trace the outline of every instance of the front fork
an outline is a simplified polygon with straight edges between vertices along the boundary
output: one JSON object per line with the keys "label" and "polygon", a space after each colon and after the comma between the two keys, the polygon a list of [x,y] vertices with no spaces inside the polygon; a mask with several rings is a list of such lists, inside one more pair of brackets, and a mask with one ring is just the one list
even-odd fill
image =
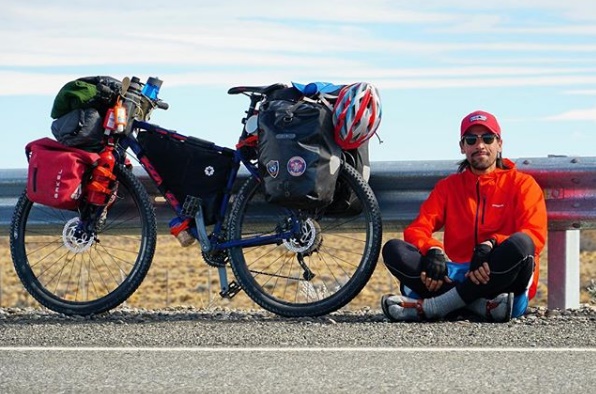
{"label": "front fork", "polygon": [[97,231],[100,227],[100,223],[105,207],[98,206],[92,205],[94,204],[85,203],[80,212],[80,218],[79,222],[77,226],[77,233],[85,234],[90,237],[96,237]]}
{"label": "front fork", "polygon": [[112,194],[105,205],[96,205],[86,202],[83,205],[80,210],[80,219],[76,229],[79,231],[90,236],[96,237],[97,233],[99,233],[105,224],[109,208],[113,205],[117,198],[118,188],[119,184],[116,179],[113,184]]}

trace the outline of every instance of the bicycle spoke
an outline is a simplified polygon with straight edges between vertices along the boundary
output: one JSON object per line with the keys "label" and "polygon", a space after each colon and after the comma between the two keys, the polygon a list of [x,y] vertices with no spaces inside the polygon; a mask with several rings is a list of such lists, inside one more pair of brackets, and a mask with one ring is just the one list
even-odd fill
{"label": "bicycle spoke", "polygon": [[41,303],[49,308],[62,313],[87,315],[111,309],[125,300],[140,284],[150,266],[155,246],[156,235],[155,218],[146,192],[140,182],[120,166],[118,170],[119,194],[124,197],[119,199],[108,209],[106,217],[97,220],[108,219],[102,227],[101,220],[95,230],[80,218],[77,212],[55,209],[32,203],[24,193],[16,206],[16,218],[11,229],[11,251],[18,275],[28,291]]}
{"label": "bicycle spoke", "polygon": [[[277,244],[242,248],[233,248],[231,252],[232,267],[236,276],[249,296],[260,305],[276,313],[291,316],[314,316],[330,312],[344,305],[357,295],[373,272],[380,249],[381,225],[379,209],[369,187],[349,169],[339,177],[357,192],[360,201],[364,201],[362,212],[345,218],[326,214],[324,209],[294,215],[293,211],[270,205],[263,209],[264,198],[259,183],[250,179],[240,190],[239,203],[232,207],[229,226],[232,239],[249,240],[253,237],[279,233],[279,228],[288,231],[288,224],[299,219],[300,233],[291,239],[279,240]],[[253,224],[253,217],[257,218],[258,226]]]}

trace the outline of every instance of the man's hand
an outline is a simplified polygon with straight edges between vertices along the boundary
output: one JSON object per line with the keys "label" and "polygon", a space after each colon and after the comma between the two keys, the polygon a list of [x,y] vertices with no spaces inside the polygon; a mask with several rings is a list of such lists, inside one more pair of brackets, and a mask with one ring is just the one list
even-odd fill
{"label": "man's hand", "polygon": [[447,268],[446,263],[447,259],[442,249],[438,248],[432,248],[428,250],[426,255],[421,258],[422,265],[421,280],[429,291],[436,291],[440,289],[444,282],[451,283],[451,279],[447,275]]}
{"label": "man's hand", "polygon": [[469,270],[465,276],[471,280],[474,284],[486,284],[490,279],[490,269],[488,264],[488,260],[493,248],[494,241],[489,240],[475,246]]}

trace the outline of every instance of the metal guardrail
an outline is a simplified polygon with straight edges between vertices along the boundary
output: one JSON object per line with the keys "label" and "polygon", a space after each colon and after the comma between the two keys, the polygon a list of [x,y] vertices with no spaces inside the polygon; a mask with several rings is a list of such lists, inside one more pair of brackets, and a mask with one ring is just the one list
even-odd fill
{"label": "metal guardrail", "polygon": [[[579,304],[579,233],[581,229],[596,229],[596,157],[576,157],[554,156],[545,158],[522,158],[514,160],[521,171],[531,174],[543,189],[545,195],[549,221],[548,244],[548,304],[550,308],[577,308]],[[370,184],[376,195],[381,209],[385,231],[401,231],[415,218],[422,203],[438,180],[456,171],[457,161],[398,161],[394,162],[372,162]],[[0,171],[0,228],[3,232],[8,230],[15,203],[25,188],[27,169],[5,169]],[[160,231],[166,231],[168,222],[173,214],[170,208],[164,204],[156,203],[156,212]],[[135,172],[146,187],[151,197],[160,195],[156,188],[141,168],[136,168]]]}

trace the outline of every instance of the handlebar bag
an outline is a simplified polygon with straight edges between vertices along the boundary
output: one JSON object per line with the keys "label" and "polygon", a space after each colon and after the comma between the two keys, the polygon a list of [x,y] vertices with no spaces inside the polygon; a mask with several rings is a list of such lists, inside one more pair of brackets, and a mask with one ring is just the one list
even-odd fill
{"label": "handlebar bag", "polygon": [[185,136],[168,130],[160,129],[160,131],[154,130],[143,130],[139,132],[137,138],[145,154],[152,165],[163,179],[162,192],[168,191],[172,192],[181,205],[183,204],[188,196],[200,198],[203,211],[205,226],[215,223],[219,214],[220,207],[229,174],[233,164],[233,153],[229,151],[218,151],[212,142],[189,136]]}
{"label": "handlebar bag", "polygon": [[268,202],[295,209],[312,209],[324,207],[332,202],[336,183],[339,173],[341,150],[334,141],[331,111],[320,103],[308,101],[271,100],[262,104],[259,113],[258,156],[260,176],[263,180],[265,197]]}
{"label": "handlebar bag", "polygon": [[48,138],[44,138],[30,142],[25,149],[29,161],[28,168],[28,174],[26,190],[27,197],[33,202],[60,209],[75,210],[79,206],[83,188],[99,158],[98,154],[67,146]]}

